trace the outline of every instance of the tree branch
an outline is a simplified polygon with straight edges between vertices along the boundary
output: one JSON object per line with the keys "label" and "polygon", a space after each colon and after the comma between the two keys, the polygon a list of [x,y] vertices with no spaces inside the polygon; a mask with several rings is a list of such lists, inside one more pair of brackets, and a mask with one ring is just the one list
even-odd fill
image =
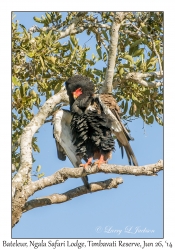
{"label": "tree branch", "polygon": [[[82,23],[81,17],[82,19],[81,15],[76,17],[72,20],[72,22],[67,28],[62,30],[63,31],[59,31],[59,39],[61,39],[67,37],[67,36],[80,33],[87,29],[94,27],[97,28],[102,28],[108,30],[110,29],[110,26],[106,23],[98,23],[100,22],[92,23],[94,22]],[[54,25],[50,27],[46,27],[40,28],[39,27],[35,25],[31,27],[28,31],[31,33],[42,31],[51,31],[49,30],[57,31],[61,28],[63,24],[59,24],[61,25]],[[83,13],[84,15],[84,12]]]}
{"label": "tree branch", "polygon": [[119,29],[124,18],[125,14],[122,12],[116,12],[114,16],[114,17],[111,29],[111,36],[109,48],[108,63],[107,69],[106,72],[105,81],[101,90],[100,89],[100,93],[111,93],[112,91],[112,84],[114,72],[115,63],[117,50],[118,41],[119,33]]}
{"label": "tree branch", "polygon": [[[48,196],[35,199],[31,200],[27,202],[26,203],[23,209],[23,212],[26,212],[30,210],[35,208],[44,206],[49,205],[62,203],[85,194],[89,193],[89,192],[85,186],[81,186],[79,187],[78,187],[62,194],[53,194]],[[118,177],[116,178],[114,178],[103,181],[92,183],[90,185],[90,191],[91,193],[108,189],[117,188],[119,184],[122,184],[123,182],[122,178]]]}
{"label": "tree branch", "polygon": [[12,172],[13,174],[16,170],[16,168],[14,164],[12,164]]}
{"label": "tree branch", "polygon": [[18,188],[21,189],[21,183],[24,183],[25,181],[30,182],[31,178],[30,174],[32,167],[32,138],[35,133],[44,123],[44,122],[55,106],[57,104],[61,102],[67,102],[68,104],[68,97],[64,88],[60,91],[60,92],[48,99],[31,121],[24,129],[22,134],[20,138],[20,150],[21,152],[20,167],[17,174],[14,176],[12,184],[14,189]]}
{"label": "tree branch", "polygon": [[38,181],[32,182],[28,185],[25,187],[24,191],[27,195],[28,197],[34,194],[35,192],[50,186],[58,184],[65,182],[68,178],[79,178],[84,176],[101,172],[105,173],[122,174],[140,176],[138,175],[152,176],[156,176],[159,171],[163,170],[163,160],[160,160],[156,163],[143,166],[131,166],[125,165],[125,166],[110,164],[104,164],[100,166],[100,170],[97,165],[93,165],[87,169],[88,168],[84,169],[83,167],[75,168],[63,168],[53,174],[53,175],[39,179]]}
{"label": "tree branch", "polygon": [[76,26],[79,21],[79,19],[78,19],[72,23],[65,31],[62,31],[58,34],[60,34],[59,39],[61,39],[67,36],[76,34],[81,33],[85,30],[93,27],[98,28],[104,28],[109,29],[110,27],[110,26],[106,24],[96,23],[91,23],[81,24],[80,26],[76,27]]}
{"label": "tree branch", "polygon": [[156,88],[160,86],[163,86],[163,82],[158,82],[154,81],[150,82],[146,80],[143,79],[148,77],[155,76],[156,79],[161,79],[163,76],[163,71],[162,74],[159,72],[151,72],[147,73],[135,72],[131,72],[124,76],[122,80],[120,79],[114,79],[113,84],[114,88],[115,88],[122,83],[123,83],[129,80],[137,83],[149,88]]}
{"label": "tree branch", "polygon": [[[135,72],[131,72],[127,74],[124,78],[127,80],[131,80],[136,82],[144,86],[149,87],[158,87],[163,85],[163,82],[149,82],[145,80],[142,79],[145,78],[150,77],[154,75],[156,78],[158,74],[159,73],[155,74],[157,73],[145,73]],[[164,76],[160,73],[158,77],[159,79],[161,75],[162,77]]]}
{"label": "tree branch", "polygon": [[137,32],[133,32],[129,30],[124,30],[123,32],[128,35],[132,37],[134,37],[140,39],[141,38],[141,34],[140,34]]}
{"label": "tree branch", "polygon": [[158,58],[159,65],[160,73],[162,76],[163,74],[161,62],[160,56],[158,52],[157,51],[155,44],[155,43],[152,37],[151,37],[153,48],[154,51]]}

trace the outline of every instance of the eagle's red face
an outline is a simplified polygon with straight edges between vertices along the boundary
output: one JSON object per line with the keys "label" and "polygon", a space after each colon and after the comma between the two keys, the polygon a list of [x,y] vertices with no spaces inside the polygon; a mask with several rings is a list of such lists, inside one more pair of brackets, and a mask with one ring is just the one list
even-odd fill
{"label": "eagle's red face", "polygon": [[82,94],[82,90],[83,89],[80,88],[76,89],[73,93],[72,91],[73,97],[74,99],[78,98],[78,96]]}

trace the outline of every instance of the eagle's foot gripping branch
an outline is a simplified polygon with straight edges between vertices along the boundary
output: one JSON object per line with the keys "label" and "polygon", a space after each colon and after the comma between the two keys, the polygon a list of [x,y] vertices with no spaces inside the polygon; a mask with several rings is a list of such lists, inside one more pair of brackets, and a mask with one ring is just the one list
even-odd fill
{"label": "eagle's foot gripping branch", "polygon": [[94,165],[98,164],[97,165],[100,170],[100,165],[102,164],[106,164],[107,162],[108,161],[104,160],[104,156],[105,155],[101,154],[100,159],[98,159],[95,163],[94,161]]}
{"label": "eagle's foot gripping branch", "polygon": [[89,158],[87,162],[84,164],[80,164],[79,166],[84,168],[85,169],[89,166],[93,165],[92,164],[93,157]]}

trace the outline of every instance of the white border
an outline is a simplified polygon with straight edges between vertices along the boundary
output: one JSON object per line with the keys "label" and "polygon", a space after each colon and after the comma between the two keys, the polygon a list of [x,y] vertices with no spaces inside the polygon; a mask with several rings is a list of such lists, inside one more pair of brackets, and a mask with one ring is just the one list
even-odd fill
{"label": "white border", "polygon": [[[174,50],[174,6],[172,1],[168,2],[147,0],[146,2],[125,0],[121,2],[111,1],[112,2],[90,0],[86,1],[74,1],[68,0],[64,2],[60,1],[47,1],[29,1],[16,0],[14,1],[7,1],[1,2],[1,37],[0,41],[1,57],[0,75],[1,87],[0,109],[1,113],[0,131],[1,173],[0,190],[1,194],[0,219],[0,236],[1,240],[11,240],[11,216],[10,218],[11,201],[10,197],[11,191],[11,132],[11,62],[11,11],[49,11],[53,10],[64,11],[70,11],[75,10],[79,11],[84,10],[105,10],[138,11],[145,11],[145,9],[155,11],[165,11],[165,66],[164,70],[165,74],[165,118],[164,141],[165,148],[164,153],[165,168],[164,197],[164,207],[165,211],[164,224],[164,240],[161,242],[172,242],[175,246],[174,233],[175,212],[174,193],[174,185],[175,171],[174,160],[175,148],[174,144],[175,117],[174,113],[175,87],[174,79],[173,75],[175,66],[173,54]],[[122,240],[125,242],[143,242],[143,240],[130,240]],[[150,242],[159,241],[157,240],[147,240]],[[26,242],[25,238],[24,240],[20,240],[20,242]],[[133,247],[129,247],[129,249],[137,249]],[[113,240],[104,240],[105,242]]]}

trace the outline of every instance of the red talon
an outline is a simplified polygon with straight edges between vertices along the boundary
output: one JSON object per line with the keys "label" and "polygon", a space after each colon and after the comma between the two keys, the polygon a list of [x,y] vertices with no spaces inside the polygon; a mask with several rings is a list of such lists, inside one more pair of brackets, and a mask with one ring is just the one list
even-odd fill
{"label": "red talon", "polygon": [[78,166],[86,168],[88,166],[92,164],[92,161],[93,157],[89,158],[87,162],[85,164],[81,164]]}
{"label": "red talon", "polygon": [[105,163],[108,162],[104,160],[104,155],[101,154],[100,159],[93,163],[96,164],[97,164],[99,169],[100,169],[100,165]]}

